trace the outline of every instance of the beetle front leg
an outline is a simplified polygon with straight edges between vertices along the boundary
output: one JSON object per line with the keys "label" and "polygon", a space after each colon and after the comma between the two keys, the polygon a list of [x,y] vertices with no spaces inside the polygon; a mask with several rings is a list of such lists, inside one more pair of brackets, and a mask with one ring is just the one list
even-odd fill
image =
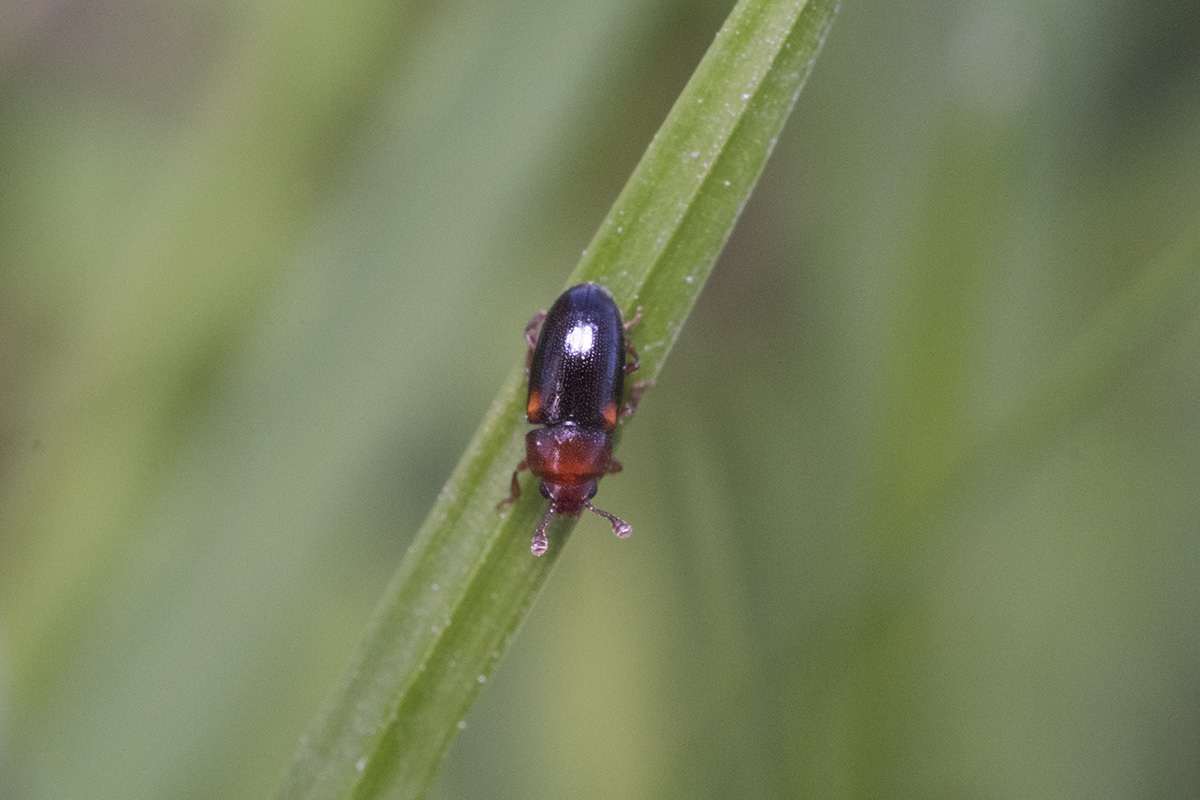
{"label": "beetle front leg", "polygon": [[499,511],[505,506],[513,503],[519,499],[521,495],[521,490],[519,485],[518,476],[520,472],[528,468],[526,460],[522,460],[513,472],[511,482],[511,492],[509,497],[499,502],[496,506],[496,510]]}

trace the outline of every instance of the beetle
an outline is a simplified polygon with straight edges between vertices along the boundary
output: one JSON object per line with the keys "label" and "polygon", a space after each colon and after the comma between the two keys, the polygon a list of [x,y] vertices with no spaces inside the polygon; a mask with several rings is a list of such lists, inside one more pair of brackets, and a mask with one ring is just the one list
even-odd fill
{"label": "beetle", "polygon": [[641,319],[641,309],[627,325],[607,287],[589,281],[568,288],[548,310],[537,313],[526,327],[528,388],[526,415],[528,422],[546,426],[530,431],[526,437],[526,456],[513,471],[510,496],[498,504],[498,509],[520,498],[519,473],[527,468],[540,479],[540,493],[552,502],[533,536],[531,551],[538,557],[549,549],[545,531],[553,515],[579,516],[585,508],[607,519],[619,538],[629,537],[633,527],[619,518],[592,505],[591,501],[597,491],[599,478],[622,470],[622,464],[612,457],[612,433],[619,417],[631,414],[646,384],[634,385],[629,403],[623,404],[624,377],[640,367],[637,352],[625,334]]}

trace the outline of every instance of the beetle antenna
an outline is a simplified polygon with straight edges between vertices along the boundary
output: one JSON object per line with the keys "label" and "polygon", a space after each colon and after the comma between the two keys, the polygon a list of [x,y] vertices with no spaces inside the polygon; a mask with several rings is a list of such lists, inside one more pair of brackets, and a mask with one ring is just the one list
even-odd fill
{"label": "beetle antenna", "polygon": [[544,532],[555,510],[552,503],[550,508],[540,523],[532,540],[531,551],[535,556],[541,556],[548,550],[548,542]]}
{"label": "beetle antenna", "polygon": [[611,524],[615,535],[619,538],[628,538],[632,532],[632,526],[619,518],[592,505],[589,501],[585,501],[584,506],[593,512],[607,519]]}

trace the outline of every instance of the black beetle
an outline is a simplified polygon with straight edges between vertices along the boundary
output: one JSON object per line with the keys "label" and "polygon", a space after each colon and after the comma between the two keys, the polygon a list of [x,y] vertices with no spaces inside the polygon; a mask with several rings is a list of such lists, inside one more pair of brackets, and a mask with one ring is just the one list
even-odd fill
{"label": "black beetle", "polygon": [[625,375],[638,369],[640,359],[625,333],[640,320],[640,312],[626,325],[610,292],[601,285],[590,281],[568,288],[547,311],[535,315],[524,329],[529,349],[526,363],[530,381],[525,415],[529,422],[546,426],[529,432],[526,437],[526,457],[513,472],[510,496],[497,506],[501,507],[520,498],[518,473],[527,468],[541,480],[540,491],[551,503],[532,540],[532,553],[540,556],[547,551],[546,527],[554,513],[577,517],[585,508],[609,520],[617,537],[626,538],[632,531],[630,524],[590,504],[602,476],[621,471],[621,463],[612,457],[612,432],[619,416],[631,414],[646,384],[636,384],[628,404],[622,405]]}

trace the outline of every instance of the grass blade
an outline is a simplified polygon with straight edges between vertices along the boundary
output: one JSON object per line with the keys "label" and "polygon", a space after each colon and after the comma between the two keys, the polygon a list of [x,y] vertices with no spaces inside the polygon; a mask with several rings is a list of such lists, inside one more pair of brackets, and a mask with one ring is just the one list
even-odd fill
{"label": "grass blade", "polygon": [[[494,511],[495,502],[506,495],[508,478],[523,449],[522,370],[516,365],[385,593],[368,632],[344,680],[303,739],[278,794],[278,798],[411,797],[425,793],[458,726],[534,600],[564,544],[573,520],[557,519],[550,528],[551,552],[538,560],[529,554],[529,537],[543,509],[527,482],[525,499],[504,519]],[[655,379],[753,187],[806,78],[835,13],[835,0],[744,0],[737,4],[568,281],[595,280],[608,285],[627,314],[640,304],[646,311],[636,336],[643,356],[639,379]]]}

